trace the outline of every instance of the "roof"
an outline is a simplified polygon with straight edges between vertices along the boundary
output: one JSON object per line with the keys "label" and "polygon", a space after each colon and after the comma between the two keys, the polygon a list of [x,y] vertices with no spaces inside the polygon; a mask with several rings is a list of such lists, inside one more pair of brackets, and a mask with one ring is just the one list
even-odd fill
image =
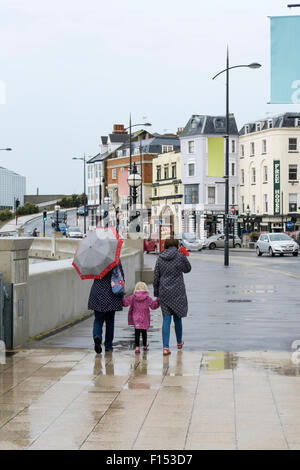
{"label": "roof", "polygon": [[[241,135],[245,135],[254,132],[258,132],[256,128],[256,124],[260,124],[260,130],[265,130],[270,128],[268,124],[272,120],[272,128],[277,128],[296,127],[295,122],[296,118],[300,118],[300,113],[294,113],[288,112],[282,114],[276,115],[272,117],[265,117],[264,119],[250,122],[245,124],[241,129],[239,133]],[[248,130],[246,134],[245,130],[245,126],[248,126]]]}
{"label": "roof", "polygon": [[[179,137],[193,136],[200,135],[213,135],[211,134],[224,135],[226,132],[226,116],[222,115],[215,116],[205,115],[192,115]],[[238,131],[234,114],[229,114],[229,135],[238,135]]]}
{"label": "roof", "polygon": [[108,136],[101,136],[101,141],[103,145],[106,145],[108,140]]}
{"label": "roof", "polygon": [[5,170],[5,172],[7,172],[11,174],[11,175],[23,177],[23,178],[25,177],[17,173],[12,170],[10,170],[4,167],[0,166],[0,170]]}

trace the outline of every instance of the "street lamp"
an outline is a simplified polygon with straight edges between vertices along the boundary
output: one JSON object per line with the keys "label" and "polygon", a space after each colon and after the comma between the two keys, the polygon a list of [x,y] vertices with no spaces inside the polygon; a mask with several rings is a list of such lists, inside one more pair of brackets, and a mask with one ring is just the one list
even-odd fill
{"label": "street lamp", "polygon": [[[128,177],[128,182],[129,186],[132,190],[133,213],[130,217],[130,222],[131,222],[137,218],[136,209],[137,192],[137,188],[141,185],[142,181],[142,176],[138,173],[136,163],[134,162],[131,173]],[[137,225],[136,230],[137,231],[139,231]]]}
{"label": "street lamp", "polygon": [[[135,127],[140,127],[138,126],[147,127],[152,126],[152,124],[148,122],[145,123],[135,124],[132,125],[131,120],[131,114],[130,112],[129,122],[129,126],[124,130],[128,130],[129,128],[129,155],[130,159],[129,164],[129,169],[130,175],[132,172],[132,128]],[[131,195],[132,197],[131,190],[131,186],[130,189],[130,206],[131,204]]]}
{"label": "street lamp", "polygon": [[[74,157],[71,159],[75,160],[79,160],[83,161],[84,171],[84,234],[86,234],[86,158],[85,153],[83,157]],[[88,158],[90,158],[89,156]]]}
{"label": "street lamp", "polygon": [[227,48],[227,53],[226,68],[214,76],[213,80],[226,71],[226,133],[225,137],[226,141],[225,166],[225,176],[224,174],[225,182],[225,233],[224,256],[224,265],[229,267],[229,132],[230,134],[229,125],[229,70],[236,68],[241,68],[245,67],[253,69],[257,69],[262,66],[258,63],[253,63],[246,65],[229,66],[229,53]]}
{"label": "street lamp", "polygon": [[3,151],[12,151],[12,148],[1,148],[0,150]]}

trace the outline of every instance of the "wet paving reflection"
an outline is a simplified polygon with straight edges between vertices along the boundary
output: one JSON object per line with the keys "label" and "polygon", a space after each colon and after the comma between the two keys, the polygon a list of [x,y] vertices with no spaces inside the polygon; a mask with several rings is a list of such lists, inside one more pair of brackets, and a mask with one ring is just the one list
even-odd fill
{"label": "wet paving reflection", "polygon": [[15,355],[7,358],[7,363],[0,366],[0,449],[193,449],[295,448],[300,447],[300,365],[294,364],[288,352],[269,352],[247,351],[238,353],[222,351],[173,351],[171,355],[164,357],[160,351],[149,351],[136,354],[131,351],[113,352],[96,355],[91,350],[35,350],[17,351]]}

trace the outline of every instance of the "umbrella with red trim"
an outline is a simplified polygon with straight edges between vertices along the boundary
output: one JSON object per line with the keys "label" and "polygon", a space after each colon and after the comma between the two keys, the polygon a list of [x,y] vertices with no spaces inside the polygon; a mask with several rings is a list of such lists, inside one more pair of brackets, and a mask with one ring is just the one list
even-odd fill
{"label": "umbrella with red trim", "polygon": [[72,264],[82,279],[101,279],[112,269],[119,264],[121,249],[123,242],[115,228],[111,227],[107,228],[97,228],[86,237],[80,241]]}

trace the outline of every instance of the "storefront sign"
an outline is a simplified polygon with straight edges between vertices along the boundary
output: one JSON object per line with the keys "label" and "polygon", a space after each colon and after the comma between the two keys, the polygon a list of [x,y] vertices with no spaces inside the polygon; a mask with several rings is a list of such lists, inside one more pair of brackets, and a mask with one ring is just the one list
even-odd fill
{"label": "storefront sign", "polygon": [[275,162],[274,160],[274,215],[279,215],[280,213],[281,204],[280,185],[280,161],[276,160]]}

